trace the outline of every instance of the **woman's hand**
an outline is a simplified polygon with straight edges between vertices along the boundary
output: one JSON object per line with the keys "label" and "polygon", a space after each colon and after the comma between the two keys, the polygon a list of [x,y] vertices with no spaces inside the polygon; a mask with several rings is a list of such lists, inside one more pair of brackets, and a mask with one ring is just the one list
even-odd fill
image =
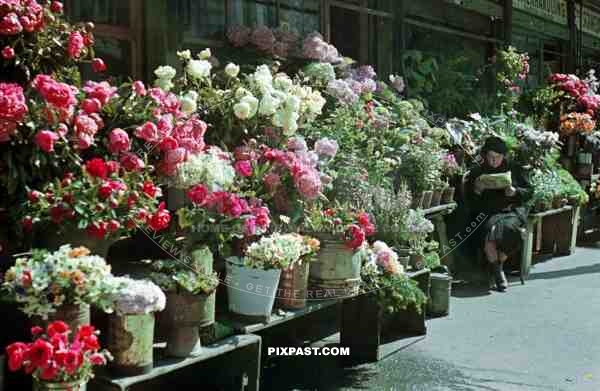
{"label": "woman's hand", "polygon": [[511,186],[505,189],[505,195],[509,197],[511,197],[515,196],[517,192],[516,191],[515,187]]}

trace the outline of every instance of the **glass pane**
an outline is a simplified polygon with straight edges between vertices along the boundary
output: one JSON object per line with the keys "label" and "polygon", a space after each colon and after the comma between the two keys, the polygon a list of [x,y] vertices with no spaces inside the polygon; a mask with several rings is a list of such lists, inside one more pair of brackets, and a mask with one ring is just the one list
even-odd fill
{"label": "glass pane", "polygon": [[348,57],[359,60],[361,56],[360,50],[361,46],[360,15],[358,12],[342,8],[335,7],[331,7],[330,16],[331,14],[331,43],[336,46],[342,55]]}
{"label": "glass pane", "polygon": [[[129,42],[116,39],[99,36],[95,36],[95,49],[97,56],[102,58],[108,66],[107,74],[110,76],[120,77],[124,78],[131,74],[132,69],[131,56],[131,46]],[[82,80],[92,80],[105,78],[106,74],[97,74],[92,72],[90,65],[84,65],[82,68]]]}
{"label": "glass pane", "polygon": [[[275,1],[273,0],[231,0],[229,3],[229,13],[228,24],[240,24],[249,26],[264,25],[271,27],[277,27],[277,15]],[[225,1],[221,0],[222,4]]]}
{"label": "glass pane", "polygon": [[320,28],[320,9],[318,0],[280,0],[280,25],[288,25],[292,31],[295,31],[303,35],[313,31],[318,31]]}
{"label": "glass pane", "polygon": [[398,3],[394,0],[369,0],[368,3],[368,8],[381,11],[389,12],[393,12],[393,5]]}
{"label": "glass pane", "polygon": [[65,12],[71,20],[78,21],[92,21],[98,24],[105,24],[123,26],[128,26],[130,18],[130,5],[128,0],[69,0],[65,2]]}
{"label": "glass pane", "polygon": [[168,9],[170,20],[177,24],[171,28],[177,28],[181,30],[186,38],[201,38],[222,39],[224,28],[226,23],[225,2],[221,0],[173,0],[168,2]]}

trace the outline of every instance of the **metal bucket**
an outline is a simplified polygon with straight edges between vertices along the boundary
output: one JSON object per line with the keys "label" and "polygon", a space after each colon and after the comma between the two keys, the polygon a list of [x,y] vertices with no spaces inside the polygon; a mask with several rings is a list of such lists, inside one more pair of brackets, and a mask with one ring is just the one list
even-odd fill
{"label": "metal bucket", "polygon": [[443,316],[448,315],[449,311],[451,292],[451,285],[452,277],[445,273],[432,273],[430,279],[430,298],[427,304],[427,313],[434,316]]}
{"label": "metal bucket", "polygon": [[354,256],[354,251],[346,246],[340,241],[328,240],[326,239],[321,241],[321,248],[317,260],[310,263],[309,284],[310,288],[307,293],[307,299],[327,299],[353,296],[357,294],[360,286],[360,259]]}
{"label": "metal bucket", "polygon": [[282,270],[279,284],[279,288],[277,292],[277,303],[280,308],[289,309],[303,309],[306,305],[306,300],[308,285],[309,270],[310,266],[309,262],[304,262],[301,264],[296,264],[290,269]]}
{"label": "metal bucket", "polygon": [[215,320],[215,294],[214,292],[209,295],[194,295],[186,293],[176,294],[171,292],[167,296],[167,303],[162,320],[166,323],[167,333],[167,354],[176,357],[185,357],[197,353],[200,349],[199,328],[209,326],[213,324]]}
{"label": "metal bucket", "polygon": [[113,314],[109,317],[108,334],[108,349],[115,359],[110,363],[110,368],[113,373],[118,376],[134,376],[150,372],[153,367],[153,349],[154,327],[155,323],[154,312],[149,314],[127,315],[119,315]]}
{"label": "metal bucket", "polygon": [[264,270],[245,267],[239,258],[233,257],[227,259],[226,265],[227,271],[227,284],[228,306],[230,312],[246,316],[264,317],[268,318],[271,314],[273,307],[281,274],[281,269],[276,269]]}
{"label": "metal bucket", "polygon": [[33,391],[48,391],[52,390],[59,391],[86,391],[86,382],[79,381],[67,382],[47,382],[35,379],[33,381]]}

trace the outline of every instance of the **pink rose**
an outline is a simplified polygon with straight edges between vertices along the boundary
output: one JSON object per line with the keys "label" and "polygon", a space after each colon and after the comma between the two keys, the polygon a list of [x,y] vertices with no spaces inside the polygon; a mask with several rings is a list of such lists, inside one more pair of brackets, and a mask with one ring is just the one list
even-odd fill
{"label": "pink rose", "polygon": [[102,106],[101,102],[98,99],[94,98],[89,98],[82,101],[81,107],[86,114],[90,114],[99,112],[101,110]]}
{"label": "pink rose", "polygon": [[130,142],[129,135],[124,130],[119,128],[115,128],[110,132],[109,137],[109,143],[108,148],[111,153],[115,154],[128,151],[130,148]]}
{"label": "pink rose", "polygon": [[240,176],[244,177],[248,177],[252,176],[253,171],[251,163],[248,161],[239,161],[235,163],[234,167],[236,171]]}
{"label": "pink rose", "polygon": [[4,142],[9,141],[10,137],[14,132],[19,122],[23,121],[28,111],[28,109],[22,87],[17,84],[0,83],[0,142]]}
{"label": "pink rose", "polygon": [[48,153],[54,151],[54,146],[55,142],[59,139],[59,136],[54,132],[48,130],[44,130],[38,132],[35,137],[35,142],[38,147],[43,151]]}
{"label": "pink rose", "polygon": [[96,134],[98,130],[98,125],[96,121],[91,117],[84,114],[82,114],[75,117],[74,126],[76,133],[84,133],[92,136]]}
{"label": "pink rose", "polygon": [[68,53],[69,57],[73,59],[77,59],[81,56],[83,49],[85,46],[83,37],[79,31],[76,31],[71,33],[68,39]]}
{"label": "pink rose", "polygon": [[2,51],[1,53],[3,58],[6,60],[10,60],[14,58],[15,56],[15,52],[13,48],[9,46],[6,46]]}
{"label": "pink rose", "polygon": [[104,61],[100,58],[94,58],[92,61],[92,70],[96,73],[101,73],[106,71],[107,69],[107,67]]}
{"label": "pink rose", "polygon": [[147,92],[146,88],[143,82],[138,80],[139,81],[135,81],[132,85],[132,88],[135,94],[139,96],[144,96],[148,93]]}
{"label": "pink rose", "polygon": [[106,105],[116,94],[117,88],[112,86],[106,81],[101,82],[87,81],[83,89],[86,94],[88,98],[95,98],[99,100],[103,104],[101,105]]}
{"label": "pink rose", "polygon": [[59,14],[63,12],[63,6],[62,2],[58,1],[52,1],[50,8],[53,13],[57,13]]}
{"label": "pink rose", "polygon": [[244,231],[244,235],[248,237],[256,235],[256,218],[254,217],[250,217],[246,219],[245,218],[243,227]]}
{"label": "pink rose", "polygon": [[121,156],[120,163],[127,171],[138,171],[144,168],[145,166],[144,162],[133,152],[126,152]]}
{"label": "pink rose", "polygon": [[146,122],[145,124],[136,128],[135,133],[136,137],[140,138],[146,141],[154,143],[160,140],[157,127],[154,123],[150,122]]}
{"label": "pink rose", "polygon": [[3,17],[0,21],[0,35],[15,35],[19,33],[23,30],[23,27],[19,20],[18,16],[14,12],[10,12]]}

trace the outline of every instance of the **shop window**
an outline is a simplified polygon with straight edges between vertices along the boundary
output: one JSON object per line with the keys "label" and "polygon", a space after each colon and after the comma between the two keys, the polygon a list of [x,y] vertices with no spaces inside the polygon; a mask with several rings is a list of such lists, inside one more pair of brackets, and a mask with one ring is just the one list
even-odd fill
{"label": "shop window", "polygon": [[320,5],[318,0],[280,0],[280,9],[279,20],[281,25],[287,25],[292,29],[303,35],[307,34],[311,32],[320,30]]}

